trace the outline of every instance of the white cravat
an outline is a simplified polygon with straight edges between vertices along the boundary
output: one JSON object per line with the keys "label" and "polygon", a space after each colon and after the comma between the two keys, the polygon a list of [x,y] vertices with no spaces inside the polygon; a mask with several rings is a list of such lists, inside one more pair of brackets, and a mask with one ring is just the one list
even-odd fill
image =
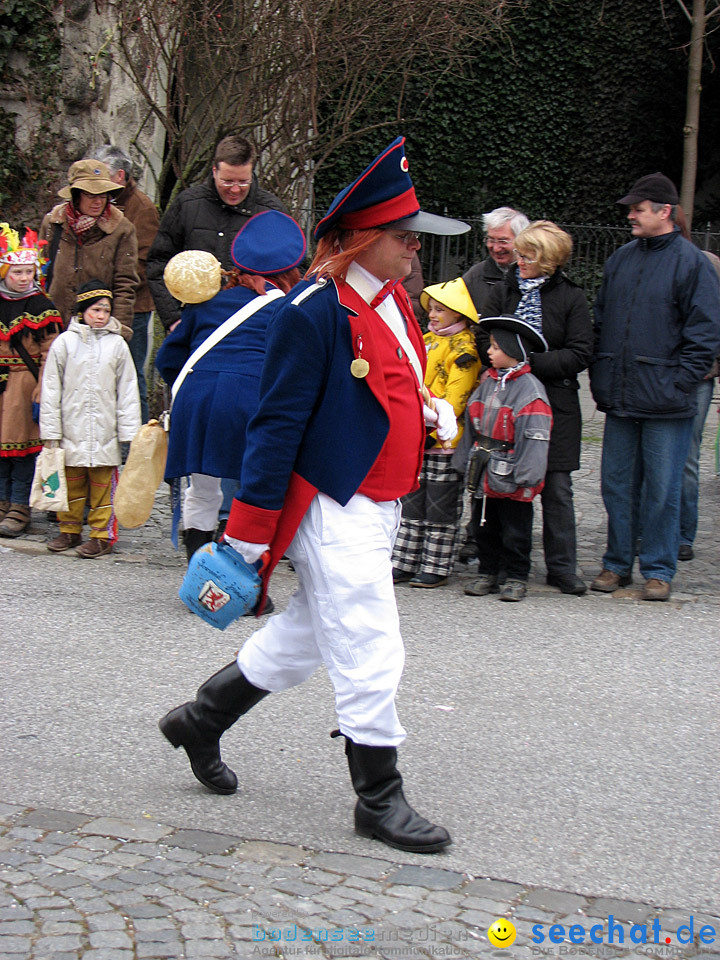
{"label": "white cravat", "polygon": [[[421,362],[415,349],[407,334],[406,322],[393,296],[389,294],[375,310],[393,334],[404,351],[415,373],[419,384],[423,385],[423,375]],[[346,277],[346,281],[365,302],[369,304],[385,284],[359,264],[353,261],[350,265]]]}

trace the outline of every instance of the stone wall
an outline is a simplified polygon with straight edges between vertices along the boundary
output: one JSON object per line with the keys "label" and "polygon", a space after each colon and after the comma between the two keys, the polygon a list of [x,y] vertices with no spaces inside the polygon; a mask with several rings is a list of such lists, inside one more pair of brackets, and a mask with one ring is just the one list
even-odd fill
{"label": "stone wall", "polygon": [[[161,164],[165,132],[123,69],[114,43],[117,32],[117,16],[122,14],[123,4],[104,0],[65,0],[54,9],[62,46],[58,89],[48,89],[47,97],[54,98],[55,108],[50,119],[42,117],[42,104],[37,97],[28,93],[27,85],[12,78],[31,65],[24,62],[20,54],[16,55],[10,75],[0,87],[0,108],[15,117],[15,143],[21,155],[36,147],[40,137],[43,160],[36,182],[19,208],[8,213],[0,210],[0,218],[36,224],[40,216],[57,200],[57,190],[65,184],[68,166],[101,143],[113,143],[128,151],[136,162],[136,172],[141,188],[155,199],[157,173]],[[137,58],[153,56],[139,30],[133,54]]]}

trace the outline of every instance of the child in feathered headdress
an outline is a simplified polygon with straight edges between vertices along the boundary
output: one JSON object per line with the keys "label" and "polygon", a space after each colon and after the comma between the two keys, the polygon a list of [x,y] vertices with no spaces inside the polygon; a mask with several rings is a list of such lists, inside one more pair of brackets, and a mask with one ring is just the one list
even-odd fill
{"label": "child in feathered headdress", "polygon": [[19,537],[30,523],[29,499],[37,454],[42,448],[38,423],[39,406],[43,368],[51,343],[62,329],[62,321],[51,301],[46,297],[40,284],[44,241],[39,241],[35,231],[26,228],[22,237],[7,223],[0,223],[0,537]]}

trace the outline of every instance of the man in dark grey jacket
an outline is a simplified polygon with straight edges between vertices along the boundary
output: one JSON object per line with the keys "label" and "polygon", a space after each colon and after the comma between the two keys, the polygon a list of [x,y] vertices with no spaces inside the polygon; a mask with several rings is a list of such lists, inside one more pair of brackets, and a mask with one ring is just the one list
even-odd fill
{"label": "man in dark grey jacket", "polygon": [[619,202],[629,206],[628,218],[634,239],[612,254],[605,266],[603,280],[595,305],[595,347],[590,369],[591,389],[599,410],[606,413],[601,472],[602,494],[608,516],[608,541],[601,572],[592,583],[592,590],[611,592],[630,583],[636,546],[640,571],[645,580],[643,600],[668,600],[676,567],[680,537],[679,525],[681,482],[697,406],[697,387],[708,372],[720,348],[720,288],[711,264],[701,251],[682,236],[674,221],[679,198],[674,184],[660,172],[641,178]]}
{"label": "man in dark grey jacket", "polygon": [[510,207],[499,207],[483,215],[482,220],[485,233],[485,242],[489,255],[485,260],[480,261],[467,270],[463,277],[476,309],[481,316],[484,312],[487,301],[494,287],[505,280],[509,267],[515,263],[514,241],[516,236],[529,225],[529,220],[523,213]]}
{"label": "man in dark grey jacket", "polygon": [[229,136],[221,140],[216,148],[212,171],[205,181],[194,185],[181,192],[165,213],[147,259],[147,279],[159,317],[167,332],[180,320],[181,304],[171,295],[164,284],[163,273],[167,262],[179,252],[190,249],[212,252],[225,270],[233,268],[230,252],[232,240],[250,217],[269,209],[288,212],[278,198],[258,185],[254,167],[257,157],[254,146],[246,139],[236,136]]}

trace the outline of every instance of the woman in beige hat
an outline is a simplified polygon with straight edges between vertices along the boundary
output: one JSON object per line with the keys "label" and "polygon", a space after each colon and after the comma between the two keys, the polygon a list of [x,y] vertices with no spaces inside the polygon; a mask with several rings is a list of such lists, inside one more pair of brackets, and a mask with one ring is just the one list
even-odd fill
{"label": "woman in beige hat", "polygon": [[58,192],[63,201],[44,216],[40,229],[40,238],[48,242],[46,249],[50,262],[46,277],[46,290],[67,326],[73,311],[78,288],[91,279],[100,280],[113,294],[113,313],[121,323],[123,337],[130,341],[132,334],[135,294],[139,279],[137,271],[137,245],[135,228],[110,201],[123,188],[111,180],[109,168],[102,162],[92,159],[83,159],[72,164],[68,173],[68,185]]}

